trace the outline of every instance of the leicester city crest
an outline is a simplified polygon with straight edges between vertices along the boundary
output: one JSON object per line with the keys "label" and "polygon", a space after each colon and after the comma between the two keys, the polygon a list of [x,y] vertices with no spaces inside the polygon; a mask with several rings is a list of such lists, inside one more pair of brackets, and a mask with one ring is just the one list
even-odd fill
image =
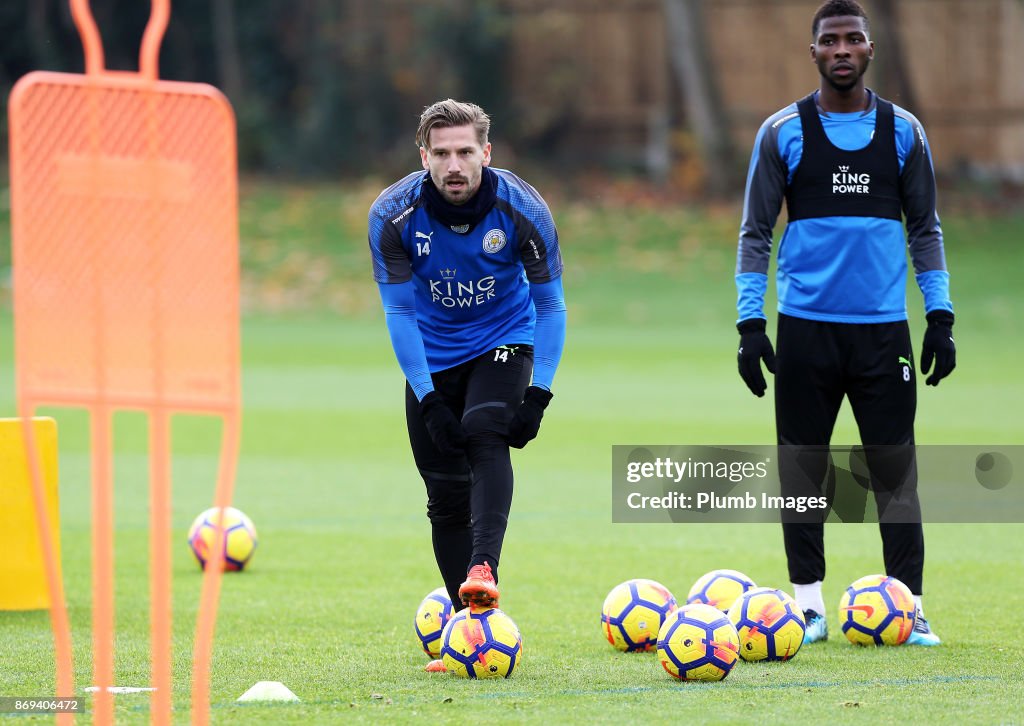
{"label": "leicester city crest", "polygon": [[498,252],[506,246],[507,238],[505,232],[499,228],[489,230],[484,236],[483,241],[483,249],[486,253],[493,254]]}

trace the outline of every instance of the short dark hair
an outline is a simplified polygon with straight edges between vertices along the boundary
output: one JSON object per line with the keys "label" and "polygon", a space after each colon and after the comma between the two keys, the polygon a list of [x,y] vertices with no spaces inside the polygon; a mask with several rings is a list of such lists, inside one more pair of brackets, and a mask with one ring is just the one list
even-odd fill
{"label": "short dark hair", "polygon": [[860,17],[863,21],[865,31],[869,30],[869,23],[867,15],[862,6],[855,0],[827,0],[817,9],[812,22],[812,38],[816,38],[822,20],[826,18],[848,16]]}

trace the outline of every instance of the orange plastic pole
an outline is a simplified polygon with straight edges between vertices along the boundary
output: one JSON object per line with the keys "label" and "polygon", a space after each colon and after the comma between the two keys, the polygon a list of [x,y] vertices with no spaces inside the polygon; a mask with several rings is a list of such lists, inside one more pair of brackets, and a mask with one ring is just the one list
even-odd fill
{"label": "orange plastic pole", "polygon": [[151,697],[151,722],[160,726],[170,725],[172,710],[172,560],[170,545],[172,526],[171,466],[170,461],[171,443],[170,412],[158,409],[150,414],[151,512],[150,520],[151,574],[151,645],[152,685],[156,688]]}
{"label": "orange plastic pole", "polygon": [[[35,407],[22,400],[19,413],[36,511],[38,529],[50,601],[51,622],[54,635],[56,670],[56,696],[69,698],[75,696],[70,626],[64,596],[62,579],[59,575],[56,553],[53,547],[52,525],[48,514],[38,448],[32,419]],[[57,724],[74,724],[74,714],[64,713],[57,715]]]}
{"label": "orange plastic pole", "polygon": [[104,72],[105,68],[104,52],[101,37],[89,4],[89,0],[70,0],[72,15],[82,41],[85,58],[86,71],[87,75],[98,75]]}
{"label": "orange plastic pole", "polygon": [[108,688],[114,685],[114,647],[115,615],[114,592],[114,513],[112,455],[112,411],[105,405],[99,404],[91,408],[91,432],[93,499],[92,503],[93,581],[93,642],[94,684],[98,689],[94,701],[94,723],[99,724],[113,724],[113,698]]}
{"label": "orange plastic pole", "polygon": [[140,50],[139,70],[141,75],[148,80],[155,81],[158,77],[159,50],[169,21],[170,11],[170,0],[152,0],[151,15],[144,32]]}
{"label": "orange plastic pole", "polygon": [[[196,632],[193,666],[192,725],[205,726],[209,723],[209,679],[212,648],[220,590],[224,553],[222,548],[216,547],[212,559],[207,562],[202,586]],[[232,500],[240,437],[239,412],[235,410],[225,414],[222,435],[221,457],[214,505],[221,509],[216,525],[218,532],[216,541],[220,539],[223,526],[223,515]]]}
{"label": "orange plastic pole", "polygon": [[[151,678],[154,689],[151,695],[151,723],[161,726],[169,726],[172,720],[173,697],[172,634],[173,626],[171,533],[172,529],[171,440],[170,411],[159,404],[149,415],[150,431],[150,485],[151,507],[150,534],[151,636]],[[170,0],[152,0],[150,17],[141,41],[139,68],[140,76],[155,84],[158,78],[159,49],[169,20]],[[154,353],[153,387],[154,399],[162,403],[166,392],[166,351],[159,299],[154,297],[150,313]],[[150,161],[160,159],[158,115],[159,93],[147,90],[147,145]],[[166,254],[168,242],[164,228],[157,223],[158,211],[154,206],[147,218],[148,238],[152,240],[156,255]],[[147,180],[150,190],[149,199],[158,199],[160,179],[156,173],[150,173]],[[153,286],[157,290],[166,289],[161,264],[155,264]]]}

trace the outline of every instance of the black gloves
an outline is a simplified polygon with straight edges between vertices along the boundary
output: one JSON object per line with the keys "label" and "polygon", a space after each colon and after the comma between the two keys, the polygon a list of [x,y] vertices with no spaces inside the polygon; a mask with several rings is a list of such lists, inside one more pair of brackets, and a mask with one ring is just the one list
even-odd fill
{"label": "black gloves", "polygon": [[419,403],[419,411],[434,444],[441,453],[447,456],[459,456],[464,453],[466,445],[466,436],[460,421],[436,391],[430,391]]}
{"label": "black gloves", "polygon": [[921,360],[921,373],[928,373],[934,358],[935,366],[934,371],[926,380],[927,385],[937,386],[940,381],[951,373],[956,365],[956,351],[952,333],[952,328],[954,321],[953,313],[943,310],[934,310],[926,314],[928,326],[924,335]]}
{"label": "black gloves", "polygon": [[[467,443],[466,435],[461,423],[436,391],[431,391],[419,402],[419,410],[432,441],[440,452],[447,456],[460,456],[464,454]],[[537,436],[540,426],[543,413],[553,396],[550,392],[535,386],[530,386],[525,391],[523,401],[515,412],[508,428],[506,439],[511,447],[522,448]]]}
{"label": "black gloves", "polygon": [[[750,390],[758,397],[762,397],[767,387],[760,365],[763,360],[768,371],[775,373],[775,352],[767,335],[765,319],[747,319],[736,325],[741,335],[738,353],[738,365],[739,373]],[[935,361],[934,371],[926,380],[926,384],[935,386],[953,371],[956,365],[956,351],[952,333],[954,314],[944,310],[935,310],[927,314],[928,326],[924,336],[921,360],[921,372],[927,374]]]}
{"label": "black gloves", "polygon": [[775,355],[773,347],[766,333],[766,320],[758,318],[743,320],[736,326],[740,333],[740,345],[738,351],[738,365],[739,373],[750,390],[758,397],[763,397],[767,386],[760,364],[762,359],[769,371],[775,374]]}
{"label": "black gloves", "polygon": [[525,390],[523,402],[516,411],[509,425],[508,432],[506,439],[510,446],[521,449],[537,436],[540,426],[544,411],[554,395],[550,392],[535,386],[530,386]]}

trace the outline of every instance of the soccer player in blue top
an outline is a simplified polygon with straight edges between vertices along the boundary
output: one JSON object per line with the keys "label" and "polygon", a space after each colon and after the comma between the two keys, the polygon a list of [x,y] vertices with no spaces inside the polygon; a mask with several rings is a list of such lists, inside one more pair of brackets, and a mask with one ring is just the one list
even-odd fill
{"label": "soccer player in blue top", "polygon": [[[913,455],[916,381],[905,301],[908,248],[928,320],[922,348],[921,373],[934,369],[925,382],[934,387],[955,368],[954,323],[930,151],[923,128],[913,115],[865,88],[864,75],[874,54],[866,12],[854,0],[827,0],[813,16],[810,55],[820,74],[820,89],[769,117],[757,133],[747,180],[735,278],[738,291],[739,373],[752,392],[761,398],[767,389],[760,362],[775,375],[775,410],[783,493],[800,479],[822,482],[827,472],[827,449],[843,396],[849,400],[871,468],[873,489],[880,510],[897,498],[913,511],[918,505]],[[807,621],[806,643],[828,638],[821,587],[825,574],[823,523],[783,520],[783,533],[790,578]],[[921,604],[924,539],[918,508],[916,517],[879,522],[886,572],[910,587],[918,606],[917,624],[908,642],[927,646],[940,643],[923,616]],[[776,284],[778,297],[777,355],[768,337],[763,307],[774,227],[784,199],[789,219],[778,247]],[[803,446],[801,459],[782,453]],[[894,471],[899,475],[885,483],[878,481]],[[899,492],[884,490],[896,482]],[[895,450],[895,460],[884,461]]]}
{"label": "soccer player in blue top", "polygon": [[[422,112],[416,138],[424,171],[413,172],[384,190],[369,211],[369,242],[388,329],[397,360],[406,378],[406,419],[414,459],[425,484],[435,557],[452,602],[477,607],[497,606],[499,560],[511,504],[513,479],[509,447],[521,448],[537,436],[563,346],[566,317],[558,236],[548,206],[535,189],[510,171],[490,168],[489,116],[477,105],[448,99],[429,106]],[[442,670],[438,660],[427,669]]]}

